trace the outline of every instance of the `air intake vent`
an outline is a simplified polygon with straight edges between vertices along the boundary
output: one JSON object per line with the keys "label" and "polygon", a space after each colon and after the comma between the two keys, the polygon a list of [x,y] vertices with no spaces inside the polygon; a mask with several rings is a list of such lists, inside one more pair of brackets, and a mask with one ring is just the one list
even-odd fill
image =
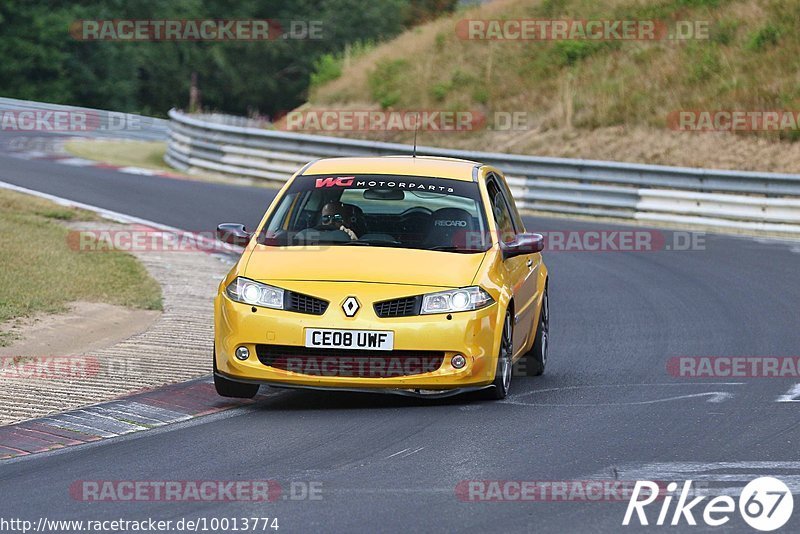
{"label": "air intake vent", "polygon": [[288,291],[286,298],[286,310],[305,314],[318,315],[323,315],[329,304],[327,301],[314,297],[294,292]]}
{"label": "air intake vent", "polygon": [[378,302],[374,304],[374,309],[377,316],[382,318],[411,316],[418,315],[421,307],[421,296],[408,297]]}

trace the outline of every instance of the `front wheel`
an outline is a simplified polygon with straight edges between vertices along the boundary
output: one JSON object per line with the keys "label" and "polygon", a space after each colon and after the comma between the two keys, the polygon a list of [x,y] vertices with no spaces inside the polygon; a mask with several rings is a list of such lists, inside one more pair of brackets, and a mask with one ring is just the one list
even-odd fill
{"label": "front wheel", "polygon": [[495,376],[492,387],[487,390],[488,397],[495,400],[501,400],[507,397],[510,387],[512,372],[513,344],[513,317],[510,310],[506,310],[500,348]]}
{"label": "front wheel", "polygon": [[259,390],[259,384],[252,384],[242,383],[230,380],[217,374],[216,355],[214,350],[213,357],[213,378],[216,391],[221,397],[238,398],[245,398],[247,399],[255,397]]}

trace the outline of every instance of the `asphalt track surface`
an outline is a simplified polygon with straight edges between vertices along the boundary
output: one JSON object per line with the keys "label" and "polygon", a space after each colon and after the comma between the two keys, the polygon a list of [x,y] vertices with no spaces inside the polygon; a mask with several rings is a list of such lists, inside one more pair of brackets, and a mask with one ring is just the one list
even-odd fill
{"label": "asphalt track surface", "polygon": [[[657,527],[621,527],[626,503],[590,502],[462,502],[454,488],[466,480],[515,480],[560,481],[623,478],[627,475],[664,477],[664,466],[696,465],[681,481],[703,471],[714,484],[771,475],[796,484],[800,474],[800,403],[777,402],[798,380],[769,378],[701,379],[674,378],[665,371],[668,358],[675,356],[796,356],[800,351],[800,247],[792,243],[706,234],[702,250],[639,252],[550,252],[545,258],[551,273],[551,353],[546,375],[537,378],[513,377],[511,397],[503,402],[482,401],[475,394],[434,401],[379,395],[278,390],[255,405],[85,447],[0,464],[0,508],[4,518],[99,519],[278,517],[282,532],[334,531],[381,532],[610,532],[652,530]],[[192,231],[207,231],[223,220],[255,225],[274,194],[273,190],[142,176],[21,159],[0,153],[0,180]],[[69,485],[78,480],[278,480],[285,488],[292,482],[322,483],[322,500],[281,499],[272,503],[80,502],[69,496]],[[606,224],[526,217],[529,230],[623,229]],[[724,530],[700,526],[660,527],[669,531],[702,532],[714,530],[753,531],[735,514]],[[782,530],[800,532],[800,510]],[[658,512],[648,508],[651,523]]]}

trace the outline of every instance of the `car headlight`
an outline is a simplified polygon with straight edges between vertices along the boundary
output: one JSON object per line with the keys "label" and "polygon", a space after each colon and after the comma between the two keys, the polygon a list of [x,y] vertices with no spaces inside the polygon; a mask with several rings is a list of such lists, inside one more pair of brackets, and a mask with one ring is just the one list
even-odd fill
{"label": "car headlight", "polygon": [[238,277],[226,287],[226,293],[228,297],[237,302],[255,306],[260,306],[278,309],[284,309],[284,290],[276,287],[261,283],[246,278]]}
{"label": "car headlight", "polygon": [[423,295],[422,304],[420,314],[429,314],[455,312],[475,310],[488,306],[494,302],[493,298],[482,288],[474,286],[464,288],[427,294]]}

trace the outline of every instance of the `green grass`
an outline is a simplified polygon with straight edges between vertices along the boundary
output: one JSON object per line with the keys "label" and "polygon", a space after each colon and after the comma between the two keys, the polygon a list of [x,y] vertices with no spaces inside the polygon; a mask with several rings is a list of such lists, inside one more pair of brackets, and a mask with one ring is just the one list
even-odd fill
{"label": "green grass", "polygon": [[[29,316],[36,313],[53,313],[65,311],[68,303],[79,300],[109,303],[143,309],[157,310],[162,308],[161,291],[158,284],[132,255],[120,251],[102,252],[81,252],[71,249],[68,243],[69,230],[59,221],[83,221],[98,220],[94,213],[59,206],[48,201],[10,191],[0,190],[0,257],[2,261],[0,272],[0,325],[14,318]],[[13,340],[10,333],[0,334],[0,346],[7,345]]]}
{"label": "green grass", "polygon": [[166,164],[163,159],[166,149],[165,142],[131,141],[83,140],[69,140],[65,145],[65,149],[75,156],[118,166],[133,166],[143,168],[176,172],[173,168]]}

